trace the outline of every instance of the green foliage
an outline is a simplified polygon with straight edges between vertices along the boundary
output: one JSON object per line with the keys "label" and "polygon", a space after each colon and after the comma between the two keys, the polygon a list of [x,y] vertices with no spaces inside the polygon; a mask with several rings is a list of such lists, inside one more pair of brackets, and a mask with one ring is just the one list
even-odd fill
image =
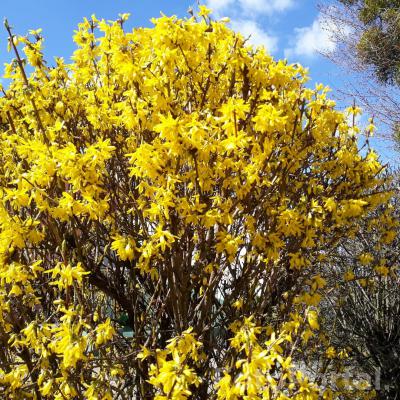
{"label": "green foliage", "polygon": [[375,75],[380,82],[389,84],[400,85],[400,79],[400,0],[340,0],[340,2],[357,12],[358,17],[365,29],[360,37],[356,47],[358,57],[362,63],[372,68]]}

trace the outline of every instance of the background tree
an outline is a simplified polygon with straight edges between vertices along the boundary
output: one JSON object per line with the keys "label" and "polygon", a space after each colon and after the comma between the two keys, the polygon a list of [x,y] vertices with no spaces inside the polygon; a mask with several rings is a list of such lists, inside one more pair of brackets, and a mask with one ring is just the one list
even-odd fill
{"label": "background tree", "polygon": [[[379,386],[377,393],[379,399],[400,399],[400,361],[400,283],[398,253],[398,230],[400,225],[399,212],[398,173],[387,174],[392,179],[388,186],[395,194],[390,203],[379,207],[360,223],[360,228],[356,237],[342,240],[341,245],[333,249],[328,258],[332,267],[330,279],[340,282],[326,301],[321,312],[331,336],[333,346],[346,349],[350,355],[348,361],[353,362],[356,369],[369,375],[369,380]],[[381,241],[382,227],[376,224],[378,214],[380,222],[387,217],[391,222],[391,229],[396,229],[396,235],[394,240]]]}
{"label": "background tree", "polygon": [[346,90],[344,94],[353,96],[374,116],[381,122],[389,128],[389,132],[397,138],[400,118],[399,109],[399,93],[400,39],[399,10],[400,2],[385,0],[339,0],[334,4],[323,5],[322,10],[326,23],[325,29],[329,30],[332,38],[337,44],[337,49],[327,56],[336,63],[353,72],[352,81],[347,83],[352,90]]}
{"label": "background tree", "polygon": [[328,384],[320,388],[299,370],[300,361],[315,347],[308,339],[318,335],[318,305],[327,284],[317,272],[318,260],[345,236],[357,234],[358,220],[389,198],[379,174],[383,170],[374,151],[358,152],[357,127],[346,122],[360,110],[351,107],[346,114],[336,111],[322,84],[313,90],[305,87],[307,77],[304,68],[274,60],[262,49],[254,49],[222,22],[209,20],[209,11],[201,6],[199,16],[186,19],[162,17],[153,21],[154,27],[123,31],[126,14],[111,24],[93,17],[80,24],[73,38],[78,46],[69,65],[57,58],[55,67],[49,67],[41,55],[43,40],[38,31],[24,37],[16,36],[6,24],[15,58],[4,70],[10,82],[0,101],[0,393],[5,399],[196,399],[283,398],[305,399],[336,396]]}
{"label": "background tree", "polygon": [[399,23],[400,19],[400,1],[394,0],[340,0],[340,2],[356,13],[358,19],[363,25],[363,31],[360,36],[356,45],[357,55],[361,62],[371,67],[380,82],[399,85],[400,81],[400,27]]}

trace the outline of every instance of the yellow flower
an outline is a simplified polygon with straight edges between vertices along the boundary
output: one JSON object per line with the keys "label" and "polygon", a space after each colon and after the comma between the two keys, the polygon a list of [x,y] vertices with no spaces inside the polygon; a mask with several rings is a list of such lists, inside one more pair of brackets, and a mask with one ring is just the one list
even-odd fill
{"label": "yellow flower", "polygon": [[336,349],[335,351],[334,347],[331,346],[326,349],[326,354],[327,358],[332,359],[336,357]]}
{"label": "yellow flower", "polygon": [[307,315],[307,319],[310,326],[313,330],[319,330],[320,328],[318,321],[318,315],[316,311],[310,310],[312,311],[308,311]]}
{"label": "yellow flower", "polygon": [[212,11],[212,10],[203,5],[201,5],[200,4],[199,9],[198,15],[200,16],[207,17]]}
{"label": "yellow flower", "polygon": [[345,281],[351,281],[355,279],[355,276],[353,271],[350,270],[345,272],[344,277]]}
{"label": "yellow flower", "polygon": [[359,261],[360,259],[361,264],[365,265],[369,265],[374,259],[373,255],[372,255],[369,253],[364,253],[359,256]]}
{"label": "yellow flower", "polygon": [[106,318],[108,319],[103,323],[97,325],[96,330],[96,346],[100,346],[105,343],[109,342],[113,337],[115,335],[115,331],[113,327],[111,326],[111,322],[110,318]]}
{"label": "yellow flower", "polygon": [[112,237],[114,239],[111,245],[111,249],[116,251],[120,259],[124,261],[129,259],[130,261],[134,259],[137,253],[137,249],[136,244],[133,238],[129,237],[125,237],[120,235],[116,235]]}
{"label": "yellow flower", "polygon": [[375,272],[380,275],[382,276],[386,276],[388,275],[390,270],[389,269],[387,266],[383,265],[379,265],[379,266],[374,267]]}

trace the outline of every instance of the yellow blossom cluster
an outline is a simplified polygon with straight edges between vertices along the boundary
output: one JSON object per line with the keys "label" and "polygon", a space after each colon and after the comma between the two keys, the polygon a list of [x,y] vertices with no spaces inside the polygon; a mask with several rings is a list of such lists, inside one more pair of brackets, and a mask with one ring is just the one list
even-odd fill
{"label": "yellow blossom cluster", "polygon": [[[321,389],[301,372],[296,358],[305,354],[319,331],[318,306],[327,282],[314,270],[318,260],[344,236],[357,233],[357,221],[388,198],[379,177],[382,167],[372,150],[362,155],[357,148],[357,132],[348,123],[347,115],[336,110],[325,86],[309,88],[306,68],[275,60],[262,48],[252,48],[243,36],[230,30],[225,21],[211,21],[208,9],[201,7],[199,15],[184,19],[165,16],[152,20],[154,27],[124,31],[125,14],[114,23],[92,17],[81,22],[73,37],[77,47],[69,64],[60,57],[49,67],[42,54],[43,39],[39,30],[24,36],[15,36],[8,25],[9,45],[16,58],[5,67],[4,78],[10,82],[0,98],[0,397],[6,399],[78,399],[98,400],[139,398],[172,399],[301,399],[334,398],[331,389]],[[366,254],[361,262],[368,264],[372,261]]]}

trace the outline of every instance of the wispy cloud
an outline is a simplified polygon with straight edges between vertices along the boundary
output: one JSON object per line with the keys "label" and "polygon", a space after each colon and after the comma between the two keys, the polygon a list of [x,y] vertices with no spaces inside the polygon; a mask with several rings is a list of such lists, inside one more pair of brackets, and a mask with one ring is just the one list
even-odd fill
{"label": "wispy cloud", "polygon": [[231,18],[231,25],[234,30],[240,32],[244,37],[248,38],[249,43],[257,46],[264,45],[268,51],[272,53],[277,50],[278,38],[269,31],[263,27],[269,21],[272,16],[285,11],[296,4],[297,0],[206,0],[206,5],[213,10],[214,18],[228,17]]}
{"label": "wispy cloud", "polygon": [[218,15],[219,14],[223,11],[227,9],[227,7],[235,3],[235,0],[207,0],[206,2],[207,6],[213,10],[214,14]]}
{"label": "wispy cloud", "polygon": [[206,2],[207,6],[211,8],[216,16],[220,16],[224,12],[228,12],[232,14],[239,14],[246,18],[259,16],[260,15],[271,15],[278,12],[282,12],[294,6],[298,0],[207,0]]}
{"label": "wispy cloud", "polygon": [[291,57],[295,56],[304,57],[311,57],[320,52],[331,52],[335,50],[336,44],[328,28],[325,24],[321,16],[318,16],[309,27],[295,28],[295,36],[292,44],[289,48],[285,49],[285,57]]}
{"label": "wispy cloud", "polygon": [[232,20],[231,25],[234,30],[240,32],[245,38],[249,37],[248,42],[256,46],[264,45],[269,52],[271,53],[277,50],[278,38],[266,32],[256,21],[250,20]]}
{"label": "wispy cloud", "polygon": [[278,12],[283,12],[295,5],[295,0],[239,0],[240,5],[243,11],[250,13],[257,13],[270,14]]}

